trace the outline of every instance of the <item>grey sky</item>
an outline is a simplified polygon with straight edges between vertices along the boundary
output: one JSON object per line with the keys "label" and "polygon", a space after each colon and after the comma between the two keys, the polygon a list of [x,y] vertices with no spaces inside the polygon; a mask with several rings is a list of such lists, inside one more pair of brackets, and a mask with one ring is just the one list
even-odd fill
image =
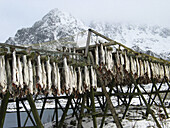
{"label": "grey sky", "polygon": [[87,23],[93,20],[101,21],[114,22],[123,22],[136,23],[155,24],[163,26],[167,26],[170,27],[170,9],[169,4],[170,6],[170,0],[83,0],[27,0],[0,0],[0,42],[4,42],[7,38],[15,34],[17,30],[23,27],[28,27],[32,26],[35,21],[39,20],[47,13],[53,8],[57,8],[62,11],[67,12]]}

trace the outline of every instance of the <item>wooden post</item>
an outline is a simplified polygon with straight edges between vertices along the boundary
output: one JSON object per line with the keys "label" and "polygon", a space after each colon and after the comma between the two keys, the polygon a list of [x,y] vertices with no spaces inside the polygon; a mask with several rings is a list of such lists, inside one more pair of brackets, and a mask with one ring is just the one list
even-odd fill
{"label": "wooden post", "polygon": [[88,32],[88,36],[86,44],[85,57],[87,57],[89,48],[90,40],[91,36],[91,32],[89,28]]}
{"label": "wooden post", "polygon": [[58,106],[57,102],[58,104],[58,99],[56,97],[55,101],[55,105],[56,117],[56,127],[58,127]]}
{"label": "wooden post", "polygon": [[150,106],[147,102],[139,88],[136,82],[131,74],[130,75],[131,79],[133,82],[138,91],[139,94],[144,102],[146,106],[148,111],[151,115],[154,120],[155,121],[158,128],[161,128],[161,126],[155,116],[151,108],[150,107]]}
{"label": "wooden post", "polygon": [[34,118],[38,128],[43,128],[42,121],[41,123],[40,117],[37,110],[34,102],[31,94],[28,94],[27,97],[28,101],[32,111]]}
{"label": "wooden post", "polygon": [[17,114],[18,127],[22,127],[21,126],[20,113],[19,106],[19,100],[20,99],[16,98],[16,102]]}
{"label": "wooden post", "polygon": [[61,118],[60,123],[58,127],[59,128],[61,128],[62,127],[66,116],[71,102],[72,96],[69,96],[68,99],[65,109]]}
{"label": "wooden post", "polygon": [[[95,107],[94,94],[94,90],[92,86],[91,89],[90,95],[91,99],[92,111],[94,114],[96,112]],[[97,123],[96,116],[94,115],[92,115],[93,121],[93,127],[96,128],[97,128]]]}
{"label": "wooden post", "polygon": [[[26,107],[26,106],[23,101],[22,99],[21,102],[27,113],[29,118],[30,118],[31,121],[34,126],[36,126],[35,122],[34,122],[33,118],[32,118],[30,113]],[[26,124],[24,122],[24,128]]]}
{"label": "wooden post", "polygon": [[84,111],[84,106],[85,102],[86,94],[83,94],[82,101],[80,114],[78,122],[77,128],[82,128],[82,118]]}
{"label": "wooden post", "polygon": [[7,107],[10,94],[11,93],[7,92],[1,102],[0,111],[0,128],[3,128],[4,120],[5,120],[6,112]]}
{"label": "wooden post", "polygon": [[42,119],[43,114],[46,102],[48,94],[47,94],[44,100],[42,108],[40,114],[40,119]]}

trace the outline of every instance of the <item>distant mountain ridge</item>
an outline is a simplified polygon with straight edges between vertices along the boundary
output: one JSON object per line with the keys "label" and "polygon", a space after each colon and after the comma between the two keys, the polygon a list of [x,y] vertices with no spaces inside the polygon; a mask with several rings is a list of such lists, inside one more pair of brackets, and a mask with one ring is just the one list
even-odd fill
{"label": "distant mountain ridge", "polygon": [[53,44],[48,44],[44,46],[48,49],[54,49],[59,48],[63,46],[71,47],[76,46],[85,45],[87,37],[87,32],[88,28],[91,28],[106,36],[127,46],[139,52],[143,52],[158,57],[165,59],[170,60],[170,29],[168,28],[158,26],[140,25],[129,24],[113,23],[109,23],[91,22],[90,25],[85,25],[83,22],[69,14],[62,12],[57,9],[53,9],[48,13],[40,20],[34,23],[32,27],[27,28],[23,28],[17,31],[14,37],[10,37],[5,43],[19,45],[37,44],[41,44],[42,42],[46,42],[53,41]]}

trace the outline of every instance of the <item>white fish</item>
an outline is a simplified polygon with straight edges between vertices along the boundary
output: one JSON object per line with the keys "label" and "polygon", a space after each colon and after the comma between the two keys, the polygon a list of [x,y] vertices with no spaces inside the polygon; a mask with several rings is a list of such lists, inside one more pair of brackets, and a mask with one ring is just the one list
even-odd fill
{"label": "white fish", "polygon": [[105,52],[103,46],[103,44],[100,45],[101,59],[100,57],[101,61],[101,64],[105,64]]}
{"label": "white fish", "polygon": [[147,67],[147,71],[149,79],[151,79],[151,71],[150,66],[148,61],[146,61]]}
{"label": "white fish", "polygon": [[120,62],[119,52],[117,50],[116,52],[116,63],[118,68],[120,68],[121,65]]}
{"label": "white fish", "polygon": [[38,78],[37,82],[38,86],[40,86],[42,90],[43,88],[43,83],[42,80],[43,82],[42,78],[43,79],[42,75],[43,75],[42,71],[42,67],[40,57],[40,55],[38,55],[37,60],[37,78]]}
{"label": "white fish", "polygon": [[7,71],[7,78],[8,82],[7,80],[8,88],[11,95],[13,91],[12,89],[12,85],[11,72],[11,68],[9,60],[9,59],[8,57],[6,63],[7,69],[6,73]]}
{"label": "white fish", "polygon": [[53,66],[52,75],[52,81],[53,85],[55,88],[56,90],[57,88],[57,82],[58,80],[57,75],[57,71],[56,64],[57,63],[53,62]]}
{"label": "white fish", "polygon": [[168,65],[165,65],[165,71],[166,73],[165,74],[169,81],[169,69]]}
{"label": "white fish", "polygon": [[60,74],[58,64],[56,64],[57,77],[57,92],[59,96],[61,93],[60,78]]}
{"label": "white fish", "polygon": [[85,78],[85,82],[86,90],[88,90],[89,92],[90,88],[90,82],[89,71],[86,65],[84,68]]}
{"label": "white fish", "polygon": [[107,67],[113,74],[113,70],[114,62],[112,56],[112,51],[108,51],[107,55],[108,65],[107,63]]}
{"label": "white fish", "polygon": [[139,60],[140,68],[140,75],[141,77],[144,76],[144,65],[142,61],[143,60]]}
{"label": "white fish", "polygon": [[69,91],[71,95],[73,91],[73,85],[74,87],[73,83],[74,85],[74,79],[73,74],[74,76],[73,72],[73,68],[74,67],[70,66],[69,75],[69,89],[71,91]]}
{"label": "white fish", "polygon": [[163,79],[164,77],[164,66],[162,65],[160,65],[160,78]]}
{"label": "white fish", "polygon": [[140,77],[140,71],[141,73],[140,69],[140,66],[138,58],[136,58],[137,71],[137,76]]}
{"label": "white fish", "polygon": [[79,66],[78,69],[78,74],[79,78],[78,76],[79,80],[78,85],[78,90],[81,95],[82,93],[82,87],[83,89],[82,84],[82,76],[81,71]]}
{"label": "white fish", "polygon": [[6,90],[7,88],[7,79],[5,67],[5,60],[4,56],[0,56],[0,85],[2,88],[2,90],[1,90],[3,94]]}
{"label": "white fish", "polygon": [[76,92],[77,90],[77,73],[74,67],[73,71],[74,77],[74,82],[73,87],[75,90]]}
{"label": "white fish", "polygon": [[17,65],[16,55],[16,51],[13,51],[13,55],[12,64],[13,75],[12,80],[13,85],[17,87],[19,86],[19,75]]}
{"label": "white fish", "polygon": [[93,66],[91,66],[91,75],[92,79],[91,77],[92,81],[92,87],[96,89],[97,89],[97,82],[96,79],[97,81],[96,74],[96,73],[94,69],[93,70]]}
{"label": "white fish", "polygon": [[44,90],[48,89],[46,88],[47,86],[47,76],[46,75],[45,64],[44,63],[46,62],[42,62],[42,78],[43,90]]}
{"label": "white fish", "polygon": [[31,61],[31,58],[28,59],[28,63],[29,77],[29,86],[28,84],[29,91],[32,95],[33,93],[33,69]]}
{"label": "white fish", "polygon": [[23,57],[23,66],[24,76],[23,74],[24,79],[23,79],[25,86],[28,86],[29,84],[29,74],[28,67],[27,58],[25,54]]}
{"label": "white fish", "polygon": [[66,92],[68,92],[69,88],[69,76],[70,76],[69,72],[69,68],[67,64],[67,60],[65,56],[64,61],[64,70],[65,80],[65,84]]}
{"label": "white fish", "polygon": [[19,55],[17,59],[18,61],[18,65],[19,79],[19,84],[22,89],[23,89],[24,86],[23,81],[22,67],[22,65]]}
{"label": "white fish", "polygon": [[48,85],[48,89],[50,96],[52,92],[51,88],[52,84],[51,77],[51,70],[52,72],[50,61],[50,57],[48,57],[48,59],[46,63],[47,69],[47,73]]}
{"label": "white fish", "polygon": [[128,56],[127,58],[127,53],[125,51],[125,59],[126,65],[125,63],[125,68],[128,73],[130,73],[130,62]]}
{"label": "white fish", "polygon": [[98,65],[99,65],[99,54],[98,49],[98,45],[96,45],[95,52],[95,64]]}

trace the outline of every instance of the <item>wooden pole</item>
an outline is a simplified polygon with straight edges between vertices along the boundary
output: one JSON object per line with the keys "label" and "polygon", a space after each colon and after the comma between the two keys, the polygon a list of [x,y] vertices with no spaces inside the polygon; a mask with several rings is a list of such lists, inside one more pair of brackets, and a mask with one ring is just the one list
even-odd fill
{"label": "wooden pole", "polygon": [[18,127],[22,127],[21,126],[20,113],[19,106],[19,100],[20,99],[16,98],[16,102],[17,114]]}
{"label": "wooden pole", "polygon": [[60,121],[58,128],[61,128],[62,127],[66,116],[71,102],[72,96],[69,96],[68,99],[66,106]]}
{"label": "wooden pole", "polygon": [[[91,91],[90,94],[91,100],[92,112],[95,113],[96,112],[95,107],[94,95],[94,91],[93,87],[91,87]],[[94,115],[92,115],[93,121],[93,127],[96,128],[97,128],[97,123],[96,116]]]}
{"label": "wooden pole", "polygon": [[84,107],[86,95],[85,93],[82,98],[81,110],[80,113],[78,123],[77,128],[82,128],[82,120],[84,111]]}
{"label": "wooden pole", "polygon": [[3,128],[4,120],[5,120],[6,112],[7,107],[10,94],[11,93],[7,92],[1,102],[0,113],[0,128]]}
{"label": "wooden pole", "polygon": [[36,108],[35,104],[33,100],[33,98],[31,94],[28,94],[27,97],[28,101],[32,111],[34,118],[38,128],[43,128],[42,121],[41,123],[40,117]]}
{"label": "wooden pole", "polygon": [[90,40],[91,36],[91,32],[89,28],[88,35],[86,44],[85,57],[87,57],[89,48]]}
{"label": "wooden pole", "polygon": [[148,111],[151,115],[154,120],[155,121],[158,128],[161,128],[161,126],[155,116],[151,108],[150,107],[150,106],[147,102],[143,95],[142,94],[142,93],[139,88],[136,82],[131,74],[130,75],[131,79],[133,82],[139,93],[139,94],[144,102],[146,106]]}

